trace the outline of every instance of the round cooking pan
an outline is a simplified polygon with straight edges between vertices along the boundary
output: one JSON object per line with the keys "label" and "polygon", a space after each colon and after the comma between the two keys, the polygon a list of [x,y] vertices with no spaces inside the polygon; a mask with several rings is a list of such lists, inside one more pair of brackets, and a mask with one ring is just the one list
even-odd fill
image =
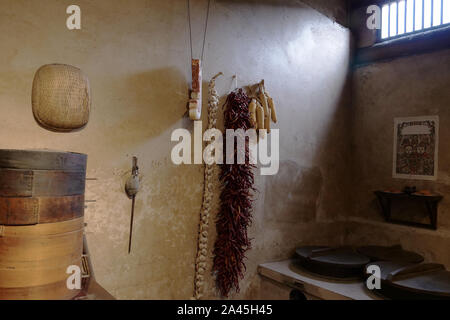
{"label": "round cooking pan", "polygon": [[446,270],[443,265],[430,263],[423,264],[419,264],[400,262],[381,261],[370,263],[365,269],[367,274],[367,267],[371,265],[376,265],[380,267],[381,275],[381,288],[375,291],[388,298],[393,299],[407,300],[426,299],[430,300],[441,299],[450,300],[450,272]]}
{"label": "round cooking pan", "polygon": [[370,262],[369,258],[356,252],[356,251],[351,248],[346,247],[340,248],[333,248],[321,246],[307,246],[296,249],[297,262],[299,266],[313,273],[328,277],[341,279],[358,278],[363,276],[364,266]]}

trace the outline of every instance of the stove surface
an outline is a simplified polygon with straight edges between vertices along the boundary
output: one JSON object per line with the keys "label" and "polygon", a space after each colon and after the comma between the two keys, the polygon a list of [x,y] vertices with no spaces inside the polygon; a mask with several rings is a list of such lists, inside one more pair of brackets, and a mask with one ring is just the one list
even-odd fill
{"label": "stove surface", "polygon": [[363,280],[343,280],[327,278],[310,273],[297,267],[294,260],[290,260],[281,261],[261,264],[258,268],[259,274],[265,277],[287,286],[293,289],[299,290],[307,294],[320,299],[329,300],[380,300],[383,298],[368,290]]}

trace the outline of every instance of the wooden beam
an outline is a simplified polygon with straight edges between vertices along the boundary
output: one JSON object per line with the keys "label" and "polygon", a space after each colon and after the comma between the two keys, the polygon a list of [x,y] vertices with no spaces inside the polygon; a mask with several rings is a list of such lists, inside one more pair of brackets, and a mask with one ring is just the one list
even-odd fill
{"label": "wooden beam", "polygon": [[371,5],[379,5],[380,7],[385,3],[393,1],[394,0],[351,0],[350,6],[350,10],[352,10],[352,11],[363,7],[367,7]]}
{"label": "wooden beam", "polygon": [[358,49],[356,53],[355,64],[356,67],[368,64],[372,62],[387,60],[399,57],[406,56],[450,48],[450,26],[439,29],[431,30],[427,32],[420,33],[409,35],[399,38],[378,43],[370,47]]}

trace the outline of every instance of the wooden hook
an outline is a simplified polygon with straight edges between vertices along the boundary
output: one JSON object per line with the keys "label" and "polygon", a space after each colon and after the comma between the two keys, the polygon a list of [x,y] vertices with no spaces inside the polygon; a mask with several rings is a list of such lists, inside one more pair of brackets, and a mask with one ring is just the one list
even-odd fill
{"label": "wooden hook", "polygon": [[224,73],[220,72],[217,74],[213,77],[212,76],[212,80],[216,80],[218,77],[224,75],[222,74]]}
{"label": "wooden hook", "polygon": [[238,78],[236,74],[235,75],[234,74],[232,78],[235,82],[235,89],[239,88],[238,87]]}

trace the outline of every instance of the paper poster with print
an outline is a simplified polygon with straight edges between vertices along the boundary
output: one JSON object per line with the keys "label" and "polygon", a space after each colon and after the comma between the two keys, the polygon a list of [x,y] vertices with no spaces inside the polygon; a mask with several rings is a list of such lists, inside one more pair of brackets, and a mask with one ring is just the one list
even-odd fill
{"label": "paper poster with print", "polygon": [[439,122],[438,116],[425,116],[423,117],[399,118],[394,118],[394,149],[393,172],[393,177],[397,178],[427,180],[436,180],[438,169],[438,144]]}

